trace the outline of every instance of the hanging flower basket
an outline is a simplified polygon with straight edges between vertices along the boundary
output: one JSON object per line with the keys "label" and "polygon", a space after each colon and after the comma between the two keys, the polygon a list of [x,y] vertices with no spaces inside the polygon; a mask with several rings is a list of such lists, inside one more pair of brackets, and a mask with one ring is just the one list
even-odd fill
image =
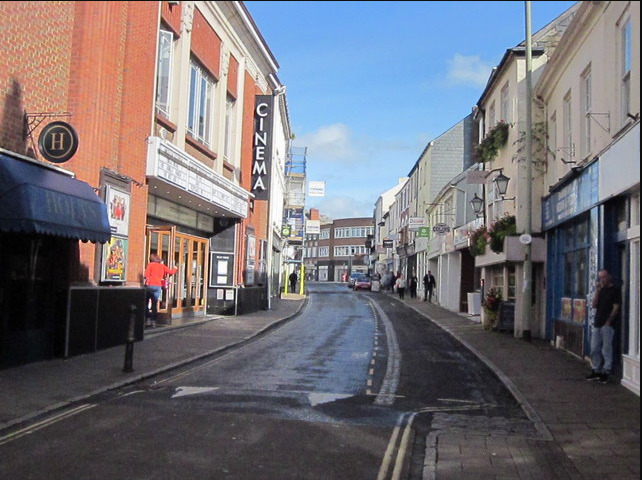
{"label": "hanging flower basket", "polygon": [[476,256],[483,255],[485,252],[486,246],[490,237],[490,235],[485,225],[483,225],[478,228],[469,234],[470,243],[469,247],[469,251],[472,256]]}
{"label": "hanging flower basket", "polygon": [[482,141],[475,147],[475,151],[480,162],[483,163],[489,162],[496,158],[499,151],[506,143],[508,139],[508,134],[509,124],[505,122],[501,121],[488,131],[488,132]]}
{"label": "hanging flower basket", "polygon": [[489,229],[490,239],[490,247],[493,252],[498,253],[503,252],[504,238],[508,236],[516,235],[516,220],[514,215],[505,215],[492,223]]}

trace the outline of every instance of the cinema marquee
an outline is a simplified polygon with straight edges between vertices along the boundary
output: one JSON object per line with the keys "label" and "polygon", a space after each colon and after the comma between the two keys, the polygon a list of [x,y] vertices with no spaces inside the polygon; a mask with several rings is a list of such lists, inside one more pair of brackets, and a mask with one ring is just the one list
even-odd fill
{"label": "cinema marquee", "polygon": [[272,148],[273,108],[273,97],[270,95],[260,95],[256,97],[254,115],[253,155],[251,192],[255,195],[255,200],[268,200],[270,181],[270,164]]}

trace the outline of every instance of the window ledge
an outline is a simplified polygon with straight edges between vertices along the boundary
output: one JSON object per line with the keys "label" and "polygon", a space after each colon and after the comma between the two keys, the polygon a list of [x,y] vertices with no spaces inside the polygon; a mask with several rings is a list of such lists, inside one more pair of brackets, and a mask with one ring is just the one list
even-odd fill
{"label": "window ledge", "polygon": [[188,144],[193,147],[197,149],[197,150],[213,160],[217,160],[217,154],[211,150],[195,138],[190,134],[186,133],[185,139]]}

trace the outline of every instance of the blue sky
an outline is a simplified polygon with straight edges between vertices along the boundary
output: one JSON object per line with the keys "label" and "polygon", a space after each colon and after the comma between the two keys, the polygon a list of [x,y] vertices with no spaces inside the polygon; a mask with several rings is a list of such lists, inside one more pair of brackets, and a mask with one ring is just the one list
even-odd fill
{"label": "blue sky", "polygon": [[[287,100],[295,147],[307,147],[307,181],[325,181],[326,197],[306,197],[306,209],[315,208],[334,219],[372,216],[377,197],[397,184],[399,178],[407,176],[428,142],[442,134],[469,114],[482,93],[491,71],[500,61],[506,50],[522,42],[525,36],[525,2],[521,1],[245,1],[246,6],[280,66],[278,77],[287,88]],[[535,33],[575,3],[567,1],[531,1],[531,31]]]}

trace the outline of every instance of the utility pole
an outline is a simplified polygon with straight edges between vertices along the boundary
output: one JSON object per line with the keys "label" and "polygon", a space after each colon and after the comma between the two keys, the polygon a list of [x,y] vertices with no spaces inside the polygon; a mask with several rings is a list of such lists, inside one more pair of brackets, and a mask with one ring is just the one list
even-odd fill
{"label": "utility pole", "polygon": [[531,315],[532,293],[532,270],[531,247],[532,240],[531,236],[532,226],[532,98],[533,94],[532,87],[532,55],[531,32],[531,1],[525,1],[526,57],[526,87],[527,91],[526,106],[526,162],[525,175],[526,179],[525,192],[525,212],[526,214],[524,250],[523,279],[523,308],[522,337],[524,341],[531,341]]}

